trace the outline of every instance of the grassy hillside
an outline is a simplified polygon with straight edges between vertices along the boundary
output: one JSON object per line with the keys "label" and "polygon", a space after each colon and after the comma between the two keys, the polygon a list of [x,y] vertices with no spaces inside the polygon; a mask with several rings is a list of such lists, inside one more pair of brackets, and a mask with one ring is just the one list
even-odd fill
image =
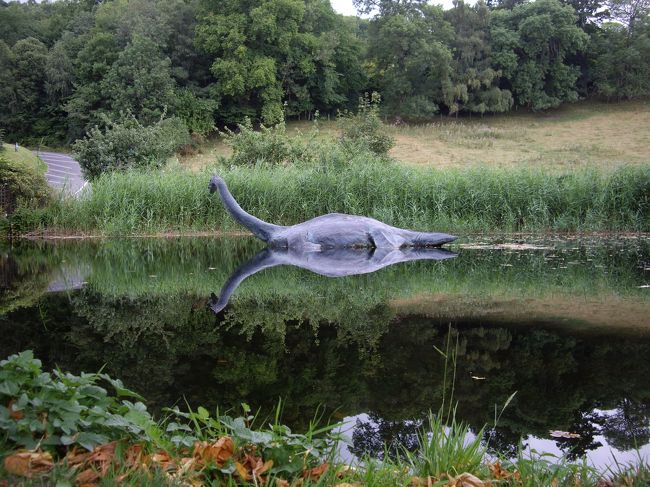
{"label": "grassy hillside", "polygon": [[[389,155],[403,163],[443,168],[460,168],[480,164],[503,167],[536,167],[564,171],[576,168],[592,167],[608,169],[627,164],[650,163],[650,134],[647,129],[650,124],[650,102],[599,103],[591,101],[565,105],[560,108],[543,112],[513,112],[506,115],[464,118],[441,117],[425,125],[391,125],[389,130],[396,140],[396,145]],[[228,156],[231,150],[218,138],[214,138],[201,145],[196,153],[180,156],[181,163],[188,168],[199,169],[214,162],[217,156]],[[320,135],[325,139],[339,136],[335,121],[320,120]],[[310,122],[288,122],[288,130],[297,136],[311,129]]]}
{"label": "grassy hillside", "polygon": [[4,150],[0,152],[0,156],[9,162],[15,165],[21,165],[31,168],[37,172],[43,174],[47,171],[47,167],[44,162],[31,151],[23,147],[19,147],[18,151],[15,151],[13,144],[3,144]]}

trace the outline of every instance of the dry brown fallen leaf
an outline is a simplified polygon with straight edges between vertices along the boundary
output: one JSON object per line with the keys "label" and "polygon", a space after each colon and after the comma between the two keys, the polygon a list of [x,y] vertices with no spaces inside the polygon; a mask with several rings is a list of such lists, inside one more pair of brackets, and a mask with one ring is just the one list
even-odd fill
{"label": "dry brown fallen leaf", "polygon": [[491,484],[483,481],[477,477],[469,473],[464,473],[459,476],[450,478],[449,482],[444,487],[487,487]]}
{"label": "dry brown fallen leaf", "polygon": [[21,410],[15,410],[14,411],[13,406],[15,402],[12,398],[9,403],[7,407],[9,411],[9,415],[12,419],[17,421],[23,419],[24,417],[24,412]]}
{"label": "dry brown fallen leaf", "polygon": [[521,477],[520,473],[516,470],[513,472],[503,469],[503,468],[500,462],[497,462],[493,464],[488,464],[488,467],[494,479],[499,480],[504,480],[513,479],[519,481]]}
{"label": "dry brown fallen leaf", "polygon": [[52,457],[50,453],[41,451],[28,451],[22,450],[5,457],[4,462],[4,468],[9,474],[29,478],[36,474],[46,473],[52,469],[54,465]]}
{"label": "dry brown fallen leaf", "polygon": [[314,480],[318,480],[329,468],[329,463],[323,463],[323,464],[314,468],[305,470],[302,476],[304,478],[308,478]]}
{"label": "dry brown fallen leaf", "polygon": [[242,479],[247,481],[253,479],[257,484],[257,481],[262,480],[262,475],[272,468],[273,464],[272,459],[264,462],[262,458],[249,454],[247,454],[242,462],[235,462],[236,469],[239,475]]}
{"label": "dry brown fallen leaf", "polygon": [[214,463],[221,468],[233,455],[234,449],[234,443],[231,437],[226,436],[221,438],[211,445],[206,441],[200,442],[196,442],[194,446],[194,450],[193,454],[194,458],[204,464],[209,463]]}

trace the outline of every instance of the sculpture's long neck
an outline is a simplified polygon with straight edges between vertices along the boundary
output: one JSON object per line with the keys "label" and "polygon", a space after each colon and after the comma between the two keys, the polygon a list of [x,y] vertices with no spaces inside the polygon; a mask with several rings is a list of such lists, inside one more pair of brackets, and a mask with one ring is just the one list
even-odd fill
{"label": "sculpture's long neck", "polygon": [[247,228],[256,236],[267,243],[274,234],[283,229],[283,227],[265,222],[253,216],[242,209],[229,191],[224,181],[220,180],[217,184],[218,191],[227,210],[236,221]]}

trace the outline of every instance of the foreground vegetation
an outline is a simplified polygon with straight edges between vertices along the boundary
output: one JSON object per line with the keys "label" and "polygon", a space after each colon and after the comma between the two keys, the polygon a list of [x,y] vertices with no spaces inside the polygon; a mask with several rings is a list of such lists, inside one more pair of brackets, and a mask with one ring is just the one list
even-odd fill
{"label": "foreground vegetation", "polygon": [[481,431],[472,438],[466,425],[455,422],[453,409],[442,406],[437,415],[432,415],[418,436],[418,448],[413,451],[405,449],[383,459],[361,458],[356,465],[345,465],[336,454],[342,437],[339,424],[320,425],[317,415],[305,434],[296,434],[281,424],[281,404],[273,417],[263,419],[251,414],[251,408],[243,403],[243,416],[235,418],[199,407],[195,410],[167,409],[164,419],[154,421],[139,397],[105,374],[83,374],[77,376],[59,371],[43,372],[40,361],[28,350],[0,362],[0,374],[3,386],[0,393],[0,427],[4,437],[0,447],[3,464],[0,479],[38,484],[44,481],[112,485],[126,481],[146,485],[215,485],[258,485],[263,482],[278,486],[299,485],[434,485],[450,487],[500,485],[604,485],[642,485],[649,480],[649,467],[642,461],[637,465],[619,465],[615,469],[600,473],[585,463],[572,463],[560,458],[549,459],[526,454],[521,450],[514,459],[489,458]]}

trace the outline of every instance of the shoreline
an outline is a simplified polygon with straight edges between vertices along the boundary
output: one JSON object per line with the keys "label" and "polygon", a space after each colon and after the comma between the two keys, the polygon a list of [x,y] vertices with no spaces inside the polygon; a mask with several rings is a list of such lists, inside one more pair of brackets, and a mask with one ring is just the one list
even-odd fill
{"label": "shoreline", "polygon": [[[16,236],[12,239],[0,237],[0,241],[22,240],[35,241],[86,240],[119,239],[145,239],[149,238],[156,239],[195,238],[244,238],[255,237],[252,233],[240,230],[218,230],[216,231],[178,231],[113,235],[109,234],[95,233],[90,234],[76,233],[67,234],[63,232],[45,232],[38,234],[30,233]],[[497,239],[502,238],[507,240],[514,239],[529,238],[542,239],[557,237],[568,240],[578,238],[595,238],[650,239],[650,232],[609,231],[571,232],[542,231],[538,232],[504,232],[498,233],[470,232],[458,237],[458,241],[468,238],[480,238]]]}

